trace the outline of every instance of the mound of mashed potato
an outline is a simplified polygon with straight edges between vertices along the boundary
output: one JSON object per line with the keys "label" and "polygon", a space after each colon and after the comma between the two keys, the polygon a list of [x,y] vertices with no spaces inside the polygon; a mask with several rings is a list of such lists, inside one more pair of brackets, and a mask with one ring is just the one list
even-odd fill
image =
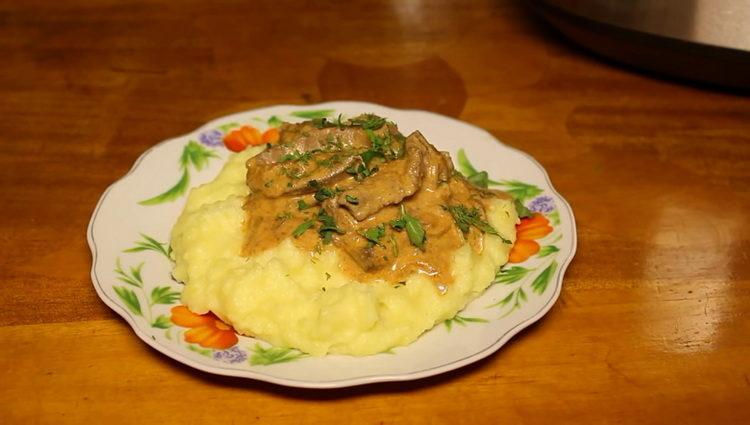
{"label": "mound of mashed potato", "polygon": [[174,226],[171,237],[172,254],[175,262],[173,277],[186,284],[181,301],[196,313],[213,312],[235,328],[238,333],[259,338],[277,346],[292,347],[313,355],[332,353],[360,356],[382,352],[415,341],[421,334],[454,315],[489,286],[498,268],[506,262],[515,237],[516,211],[512,200],[501,198],[487,201],[487,220],[500,236],[485,234],[481,253],[466,243],[452,254],[453,282],[440,288],[424,273],[414,273],[399,283],[376,279],[366,282],[359,282],[342,269],[342,253],[332,249],[310,252],[298,247],[291,236],[272,247],[250,256],[242,255],[245,236],[242,231],[246,218],[245,204],[249,191],[246,181],[246,161],[263,150],[251,148],[232,155],[216,179],[191,191],[184,210]]}

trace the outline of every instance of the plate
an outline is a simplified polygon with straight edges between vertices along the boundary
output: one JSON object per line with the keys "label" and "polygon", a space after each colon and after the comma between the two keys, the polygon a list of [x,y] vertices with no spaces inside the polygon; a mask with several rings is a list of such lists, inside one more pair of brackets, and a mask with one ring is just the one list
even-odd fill
{"label": "plate", "polygon": [[[493,353],[520,331],[542,317],[558,299],[565,269],[573,257],[576,245],[575,224],[571,207],[554,189],[544,169],[531,156],[501,143],[486,131],[463,122],[426,111],[400,110],[363,102],[332,102],[305,106],[279,105],[235,114],[214,120],[191,133],[162,142],[143,153],[128,173],[105,191],[94,211],[88,227],[88,239],[93,259],[91,275],[96,292],[105,303],[124,318],[143,341],[160,352],[186,365],[215,374],[250,378],[288,386],[315,388],[336,388],[377,382],[411,380],[443,373],[477,361]],[[434,327],[409,346],[396,348],[387,353],[361,357],[334,355],[315,357],[285,347],[274,347],[254,338],[239,336],[237,344],[227,349],[215,348],[187,336],[197,333],[173,323],[172,316],[190,314],[178,304],[183,285],[172,279],[168,242],[171,228],[181,211],[189,190],[214,178],[230,153],[222,144],[223,134],[242,125],[250,125],[262,132],[284,121],[298,121],[321,117],[354,116],[362,113],[374,113],[396,122],[404,135],[418,129],[439,149],[450,152],[458,170],[467,175],[488,171],[490,185],[509,192],[535,213],[534,223],[523,221],[519,226],[519,239],[527,239],[526,249],[515,252],[514,261],[501,268],[487,291],[454,317]],[[524,229],[540,223],[551,227],[544,235]],[[197,326],[212,326],[205,316],[192,321]],[[232,332],[214,327],[207,332]]]}

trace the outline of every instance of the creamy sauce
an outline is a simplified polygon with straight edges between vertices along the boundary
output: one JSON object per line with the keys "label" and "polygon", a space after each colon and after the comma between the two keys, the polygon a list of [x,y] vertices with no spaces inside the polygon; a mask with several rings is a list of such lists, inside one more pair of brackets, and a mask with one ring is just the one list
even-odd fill
{"label": "creamy sauce", "polygon": [[[365,283],[379,278],[397,285],[415,272],[429,276],[443,292],[453,280],[451,267],[454,251],[467,242],[475,252],[482,252],[484,233],[476,227],[460,230],[453,215],[443,206],[458,205],[477,210],[486,221],[485,202],[491,198],[510,198],[505,193],[477,188],[454,170],[448,156],[439,152],[416,131],[405,139],[391,123],[367,132],[361,126],[323,127],[307,122],[300,124],[285,124],[280,131],[282,143],[249,160],[247,178],[250,193],[244,205],[246,213],[246,236],[242,254],[249,257],[278,245],[283,239],[292,238],[297,246],[310,253],[312,261],[325,249],[339,250],[343,270],[354,279]],[[418,220],[426,238],[421,248],[414,245],[407,230],[394,227],[392,223],[402,217],[402,206],[406,213]],[[325,225],[335,221],[336,231],[325,231]],[[371,160],[365,152],[374,150],[379,153]]]}

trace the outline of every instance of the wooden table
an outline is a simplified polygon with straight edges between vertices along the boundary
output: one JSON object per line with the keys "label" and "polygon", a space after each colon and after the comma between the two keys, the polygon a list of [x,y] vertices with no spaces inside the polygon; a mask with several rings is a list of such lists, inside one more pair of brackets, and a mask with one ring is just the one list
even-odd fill
{"label": "wooden table", "polygon": [[[605,63],[568,44],[514,1],[358,2],[313,5],[294,1],[119,2],[80,0],[53,2],[40,1],[4,2],[0,8],[0,134],[1,138],[0,337],[0,414],[2,423],[330,423],[750,423],[750,98],[655,78]],[[263,105],[316,102],[337,99],[356,99],[437,111],[484,127],[506,143],[530,153],[545,166],[558,190],[570,201],[578,220],[579,252],[568,271],[560,299],[547,316],[488,359],[454,372],[415,382],[381,384],[330,391],[300,390],[197,372],[156,352],[137,339],[129,326],[99,300],[88,277],[91,259],[84,235],[90,215],[103,189],[127,171],[142,151],[166,138],[187,132],[215,117]]]}

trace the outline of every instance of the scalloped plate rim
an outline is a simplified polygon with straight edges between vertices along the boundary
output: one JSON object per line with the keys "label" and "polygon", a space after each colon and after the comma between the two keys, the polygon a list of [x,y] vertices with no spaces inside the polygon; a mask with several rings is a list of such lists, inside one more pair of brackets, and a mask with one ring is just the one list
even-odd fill
{"label": "scalloped plate rim", "polygon": [[[349,387],[384,382],[396,382],[422,379],[451,371],[481,360],[493,354],[520,332],[545,316],[560,296],[564,276],[577,251],[577,237],[575,216],[569,203],[555,188],[545,168],[533,157],[526,152],[504,143],[486,130],[476,125],[431,111],[399,108],[367,102],[347,100],[310,104],[278,104],[263,106],[233,113],[215,118],[191,131],[178,136],[169,138],[155,144],[142,153],[126,173],[107,187],[96,204],[87,228],[87,241],[92,255],[91,278],[96,293],[103,302],[125,320],[139,338],[162,354],[172,359],[204,372],[224,376],[254,379],[278,385],[312,389],[328,389]],[[541,171],[550,190],[560,200],[570,222],[571,230],[570,250],[556,272],[554,293],[538,311],[530,317],[518,323],[498,337],[492,344],[474,354],[440,365],[408,373],[386,374],[376,374],[329,381],[309,381],[284,378],[254,370],[240,370],[210,366],[196,361],[182,353],[161,344],[152,336],[145,333],[130,314],[103,291],[96,272],[98,256],[96,243],[93,237],[93,229],[97,214],[111,190],[136,171],[141,162],[151,153],[161,146],[176,140],[185,138],[209,128],[215,127],[219,122],[230,121],[237,117],[250,113],[261,113],[266,110],[279,108],[300,109],[333,109],[342,104],[364,108],[374,106],[404,112],[432,115],[444,120],[481,131],[504,147],[522,155]]]}

